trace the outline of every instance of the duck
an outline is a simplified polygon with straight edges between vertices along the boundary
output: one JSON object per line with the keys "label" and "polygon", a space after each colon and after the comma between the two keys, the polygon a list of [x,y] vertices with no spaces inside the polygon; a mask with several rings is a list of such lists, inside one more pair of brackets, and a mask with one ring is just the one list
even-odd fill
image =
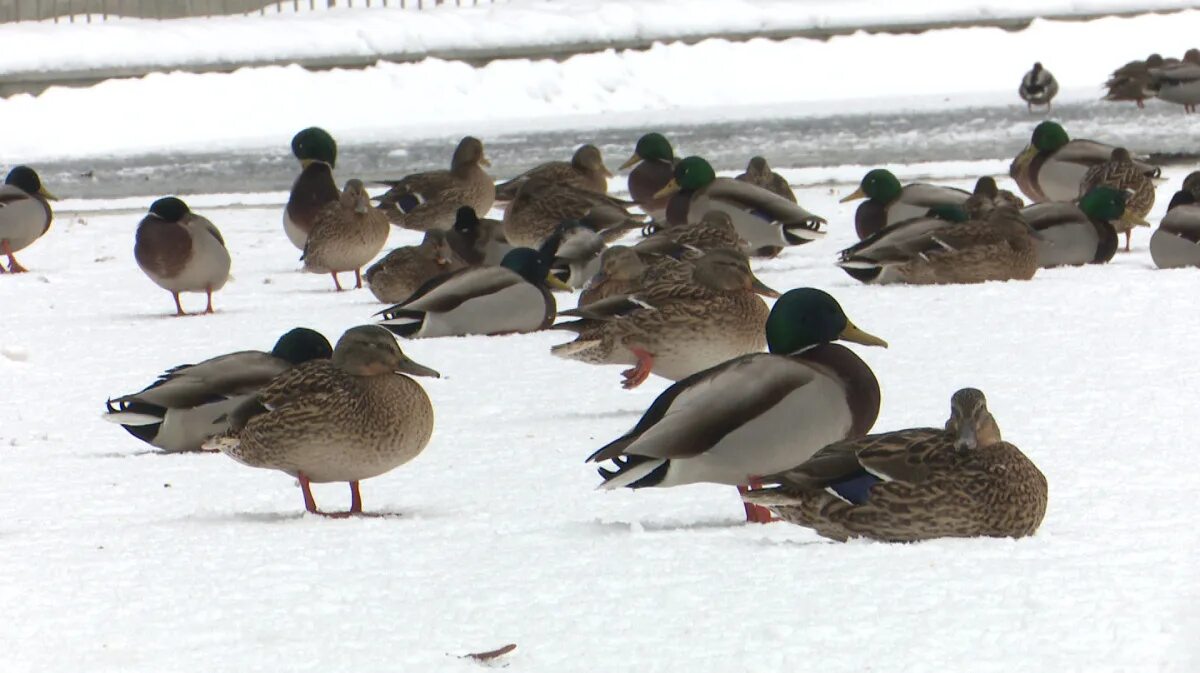
{"label": "duck", "polygon": [[499,265],[504,256],[512,247],[504,236],[502,222],[494,219],[480,218],[471,206],[462,206],[456,212],[454,225],[446,232],[447,240],[454,254],[468,266],[494,266]]}
{"label": "duck", "polygon": [[1118,230],[1125,234],[1125,252],[1130,250],[1132,227],[1137,226],[1150,226],[1145,218],[1153,206],[1155,199],[1155,186],[1151,178],[1145,175],[1125,148],[1117,147],[1111,152],[1109,161],[1092,166],[1084,176],[1080,186],[1081,195],[1100,185],[1127,191],[1129,195],[1126,200],[1124,217],[1117,222]]}
{"label": "duck", "polygon": [[553,321],[557,306],[549,287],[570,292],[571,288],[550,273],[555,251],[551,248],[536,250],[518,247],[507,253],[499,266],[469,268],[440,276],[428,282],[407,299],[378,313],[382,318],[380,324],[400,336],[410,338],[526,333],[548,328]]}
{"label": "duck", "polygon": [[[593,453],[586,461],[600,464],[601,489],[664,487],[706,482],[746,487],[760,485],[759,478],[793,468],[830,443],[865,435],[875,424],[880,405],[880,388],[873,371],[852,350],[833,342],[842,341],[886,348],[887,342],[854,326],[834,297],[817,288],[797,288],[784,293],[772,307],[764,329],[768,352],[743,354],[679,380],[659,395],[632,429]],[[748,521],[769,522],[769,513],[755,506],[745,507]]]}
{"label": "duck", "polygon": [[1035,62],[1031,69],[1023,77],[1018,92],[1021,99],[1027,103],[1028,112],[1032,112],[1034,106],[1045,106],[1049,112],[1052,108],[1052,100],[1057,95],[1059,88],[1057,81],[1051,72],[1045,69],[1040,62]]}
{"label": "duck", "polygon": [[467,266],[451,249],[447,232],[440,230],[425,231],[422,242],[415,246],[405,246],[394,249],[366,270],[364,277],[372,293],[380,302],[397,303],[406,299],[422,285],[433,278],[448,272],[452,272]]}
{"label": "duck", "polygon": [[1075,203],[1059,202],[1045,202],[1028,206],[1021,211],[1022,218],[1041,236],[1035,240],[1039,269],[1067,265],[1102,264],[1110,261],[1118,248],[1117,225],[1125,215],[1126,193],[1103,185],[1092,189]]}
{"label": "duck", "polygon": [[769,508],[785,521],[813,529],[819,536],[838,541],[860,538],[892,543],[952,537],[1027,537],[1037,532],[1047,510],[1048,486],[1045,476],[1019,448],[1004,440],[982,392],[971,387],[956,391],[951,400],[951,415],[944,428],[912,428],[835,442],[823,448],[796,467],[767,480],[781,485],[744,494],[746,502]]}
{"label": "duck", "polygon": [[572,289],[582,289],[600,271],[602,255],[607,246],[601,234],[578,220],[566,220],[561,223],[552,237],[556,239],[552,244],[557,250],[552,266],[552,273]]}
{"label": "duck", "polygon": [[353,271],[356,279],[355,289],[362,288],[361,267],[367,264],[382,250],[389,236],[391,227],[385,214],[370,204],[370,198],[361,180],[351,179],[346,182],[338,202],[327,204],[318,214],[305,245],[301,258],[306,272],[332,275],[337,292],[343,291],[337,273]]}
{"label": "duck", "polygon": [[396,181],[383,181],[389,190],[378,198],[380,205],[392,223],[414,230],[447,229],[453,225],[459,206],[470,205],[476,213],[487,213],[493,206],[495,199],[495,186],[493,180],[483,167],[492,165],[485,155],[483,142],[468,135],[460,141],[452,156],[450,169],[413,174]]}
{"label": "duck", "polygon": [[599,270],[585,285],[578,300],[579,307],[613,296],[632,294],[641,287],[641,280],[647,268],[646,262],[636,248],[622,245],[615,245],[605,248],[601,253],[599,259]]}
{"label": "duck", "polygon": [[1114,71],[1104,85],[1108,90],[1103,99],[1109,101],[1132,101],[1140,108],[1145,108],[1145,99],[1154,98],[1157,92],[1150,72],[1150,68],[1158,68],[1164,65],[1164,58],[1159,54],[1155,53],[1150,55],[1146,60],[1135,60],[1127,63]]}
{"label": "duck", "polygon": [[104,420],[122,425],[131,435],[165,453],[199,452],[206,441],[228,430],[228,414],[271,380],[291,367],[313,360],[331,358],[333,348],[322,334],[312,329],[297,327],[283,334],[269,352],[251,350],[228,353],[193,364],[186,364],[169,369],[150,385],[140,391],[108,399]]}
{"label": "duck", "polygon": [[738,249],[747,252],[747,243],[738,234],[728,213],[718,210],[710,210],[696,224],[669,228],[655,228],[654,232],[643,240],[634,245],[634,249],[641,253],[666,255],[680,259],[693,260],[710,250],[726,248]]}
{"label": "duck", "polygon": [[627,185],[631,200],[637,203],[652,220],[659,222],[665,221],[669,196],[658,196],[659,192],[670,182],[674,175],[674,167],[677,162],[672,145],[662,133],[653,132],[642,135],[638,140],[632,156],[619,167],[620,172],[632,168],[627,180]]}
{"label": "duck", "polygon": [[172,294],[175,304],[177,317],[187,315],[180,302],[180,292],[205,292],[207,299],[206,314],[214,313],[212,294],[224,286],[229,277],[231,258],[221,233],[211,221],[192,212],[183,200],[173,196],[157,199],[138,225],[135,238],[134,257],[141,270],[156,284]]}
{"label": "duck", "polygon": [[978,178],[972,193],[962,204],[962,208],[970,219],[985,219],[995,207],[1007,205],[1020,209],[1026,205],[1023,200],[1008,190],[1000,190],[994,178],[990,176],[983,176]]}
{"label": "duck", "polygon": [[1165,64],[1148,70],[1156,87],[1156,95],[1160,100],[1183,105],[1185,113],[1195,113],[1200,100],[1200,49],[1188,49],[1179,64],[1169,65]]}
{"label": "duck", "polygon": [[1174,195],[1159,226],[1151,236],[1150,249],[1152,259],[1156,267],[1162,269],[1200,266],[1200,170],[1190,174],[1184,179],[1181,190]]}
{"label": "duck", "polygon": [[[336,343],[331,359],[311,360],[284,371],[230,413],[230,430],[206,443],[244,465],[281,471],[299,480],[307,513],[337,517],[364,515],[359,482],[388,472],[416,458],[428,444],[434,428],[434,411],[427,393],[411,376],[441,378],[438,372],[414,361],[403,352],[390,332],[374,324],[349,328]],[[348,512],[328,513],[319,510],[311,492],[310,483],[349,482],[352,500]]]}
{"label": "duck", "polygon": [[614,176],[604,164],[602,153],[594,144],[584,144],[577,149],[569,162],[553,161],[541,164],[507,181],[496,186],[496,202],[508,202],[513,200],[522,186],[531,178],[536,177],[548,180],[557,184],[563,184],[599,194],[606,194],[608,190],[607,179]]}
{"label": "duck", "polygon": [[1011,206],[1001,206],[993,210],[986,220],[972,220],[947,226],[939,225],[904,238],[890,237],[870,246],[856,247],[843,252],[838,265],[846,269],[860,269],[877,274],[865,282],[880,284],[886,282],[899,282],[911,284],[950,284],[977,283],[995,280],[1030,280],[1036,272],[1038,258],[1034,240],[1037,235],[1022,218],[1019,211]]}
{"label": "duck", "polygon": [[940,206],[960,206],[972,195],[966,190],[923,183],[913,183],[902,186],[895,174],[885,168],[876,168],[865,173],[855,191],[840,199],[838,203],[845,203],[860,199],[867,199],[857,207],[855,215],[855,230],[860,240],[864,240],[890,225],[924,215],[932,208]]}
{"label": "duck", "polygon": [[[970,219],[963,205],[950,205],[942,204],[929,209],[925,214],[888,225],[857,243],[839,252],[839,262],[859,258],[865,259],[878,255],[888,254],[892,250],[907,250],[912,246],[918,248],[923,245],[928,236],[933,235],[936,231],[954,224],[966,222]],[[838,265],[843,271],[860,282],[874,284],[888,284],[905,282],[894,266],[881,266],[873,264],[857,265]]]}
{"label": "duck", "polygon": [[639,229],[646,224],[645,219],[629,212],[628,208],[636,204],[536,176],[530,178],[523,184],[506,211],[504,219],[504,236],[512,246],[536,248],[555,232],[560,223],[566,220],[574,220],[586,225],[603,236],[608,241],[616,240],[631,230]]}
{"label": "duck", "polygon": [[748,249],[753,256],[772,257],[779,254],[785,246],[799,245],[823,238],[826,233],[819,228],[826,221],[786,199],[755,185],[729,178],[718,178],[710,163],[701,157],[691,156],[682,159],[675,167],[674,176],[657,196],[672,195],[667,207],[667,226],[679,227],[697,223],[711,210],[720,210],[729,215],[740,238],[746,241]]}
{"label": "duck", "polygon": [[554,329],[575,332],[575,340],[551,347],[551,353],[558,357],[598,365],[621,364],[634,366],[622,373],[624,389],[637,388],[652,374],[676,381],[731,358],[762,350],[766,346],[763,329],[769,310],[759,295],[775,297],[779,294],[756,279],[744,254],[735,250],[715,250],[688,266],[686,276],[669,275],[628,295],[618,295],[558,314],[581,319],[554,324]]}
{"label": "duck", "polygon": [[328,204],[337,202],[341,193],[333,177],[337,156],[337,144],[333,137],[321,127],[311,127],[302,130],[293,137],[291,144],[293,154],[300,163],[302,169],[292,186],[283,216],[284,231],[290,242],[298,249],[302,251],[319,212]]}
{"label": "duck", "polygon": [[798,203],[796,197],[787,180],[782,176],[772,170],[763,156],[754,156],[749,161],[745,171],[735,177],[736,180],[749,183],[763,188],[794,203]]}
{"label": "duck", "polygon": [[[29,271],[15,259],[15,253],[29,246],[47,232],[53,219],[53,212],[49,202],[58,199],[43,186],[38,173],[28,166],[19,165],[10,170],[0,188],[0,253],[8,257],[8,273],[23,273]],[[0,274],[5,272],[4,267],[0,267]]]}
{"label": "duck", "polygon": [[[1078,198],[1081,192],[1080,186],[1088,170],[1109,160],[1115,147],[1091,140],[1070,138],[1064,128],[1055,121],[1043,121],[1035,127],[1029,144],[1013,161],[1010,166],[1009,175],[1017,184],[1023,194],[1033,202],[1054,201],[1072,201]],[[1142,162],[1135,162],[1141,172],[1149,177],[1157,177],[1161,172],[1159,168]]]}

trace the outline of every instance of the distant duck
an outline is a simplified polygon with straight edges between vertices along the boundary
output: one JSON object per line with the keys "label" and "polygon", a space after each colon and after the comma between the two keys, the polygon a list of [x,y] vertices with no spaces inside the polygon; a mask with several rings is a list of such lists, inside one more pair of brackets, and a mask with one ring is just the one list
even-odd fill
{"label": "distant duck", "polygon": [[1102,264],[1111,260],[1118,246],[1117,232],[1125,215],[1126,193],[1109,187],[1099,186],[1089,191],[1077,203],[1049,202],[1034,204],[1022,210],[1022,218],[1041,235],[1035,242],[1039,267],[1046,268],[1067,265]]}
{"label": "distant duck", "polygon": [[391,188],[379,198],[380,207],[388,216],[391,222],[409,229],[424,231],[431,229],[448,229],[454,224],[457,211],[463,205],[471,206],[476,213],[488,213],[495,200],[495,184],[483,167],[491,164],[485,156],[483,142],[469,135],[462,139],[453,153],[449,170],[441,170],[412,174],[396,181],[384,181]]}
{"label": "distant duck", "polygon": [[389,236],[391,227],[384,213],[370,204],[369,197],[362,182],[354,179],[348,181],[337,202],[329,203],[319,212],[306,242],[301,259],[307,272],[332,275],[337,291],[343,291],[337,273],[353,271],[356,279],[355,288],[362,288],[361,268],[368,263],[381,251]]}
{"label": "distant duck", "polygon": [[1186,267],[1200,267],[1200,171],[1189,174],[1184,180],[1181,190],[1174,195],[1159,226],[1152,235],[1150,242],[1150,252],[1155,265],[1162,269]]}
{"label": "distant duck", "polygon": [[426,232],[420,245],[398,247],[368,268],[364,277],[371,291],[380,302],[395,303],[405,300],[426,282],[440,275],[458,270],[467,266],[452,250],[445,231],[431,230]]}
{"label": "distant duck", "polygon": [[[1110,161],[1114,146],[1085,139],[1071,139],[1061,125],[1053,121],[1043,121],[1033,130],[1030,143],[1011,163],[1009,174],[1019,187],[1022,193],[1033,202],[1054,201],[1073,201],[1080,196],[1083,179],[1092,167]],[[1135,163],[1141,173],[1149,177],[1157,177],[1161,171],[1156,167],[1139,161]]]}
{"label": "distant duck", "polygon": [[797,204],[796,196],[785,178],[771,169],[764,157],[760,156],[754,156],[749,161],[745,171],[734,178],[761,187],[786,199]]}
{"label": "distant duck", "polygon": [[[307,512],[340,517],[363,514],[359,482],[383,474],[414,459],[428,445],[434,426],[433,406],[423,388],[408,375],[439,378],[439,373],[408,358],[388,331],[374,325],[351,328],[339,339],[330,360],[311,360],[284,371],[230,413],[230,430],[206,443],[247,466],[278,470],[299,479]],[[351,502],[348,512],[329,515],[318,510],[309,483],[343,482],[350,484]]]}
{"label": "distant duck", "polygon": [[1049,111],[1052,107],[1052,100],[1057,95],[1059,88],[1058,84],[1051,72],[1043,68],[1041,62],[1036,62],[1031,69],[1023,76],[1019,89],[1019,96],[1025,101],[1030,112],[1035,105],[1045,106]]}
{"label": "distant duck", "polygon": [[333,352],[329,342],[318,332],[304,328],[295,328],[281,336],[271,351],[241,351],[219,356],[194,364],[182,365],[169,369],[147,388],[108,401],[104,420],[120,424],[133,436],[167,453],[199,451],[207,440],[229,429],[228,414],[276,376],[296,365],[315,359],[329,358]]}
{"label": "distant duck", "polygon": [[746,493],[743,497],[749,503],[770,508],[784,520],[813,529],[822,536],[840,541],[861,537],[886,542],[908,542],[947,537],[1024,537],[1036,533],[1047,510],[1048,488],[1045,476],[1016,446],[1004,441],[980,391],[969,388],[957,391],[951,399],[951,415],[944,428],[917,428],[864,436],[830,444],[793,469],[765,479],[781,486]]}
{"label": "distant duck", "polygon": [[1127,63],[1114,71],[1104,85],[1108,90],[1103,99],[1110,101],[1134,101],[1138,108],[1144,108],[1146,99],[1155,97],[1157,93],[1153,78],[1150,73],[1150,68],[1158,68],[1164,65],[1165,61],[1160,54],[1152,54],[1145,60],[1135,60]]}
{"label": "distant duck", "polygon": [[868,171],[863,177],[857,189],[838,201],[842,203],[864,198],[868,199],[858,206],[855,215],[855,230],[860,240],[864,240],[889,225],[926,215],[930,209],[942,206],[960,206],[972,195],[965,190],[922,183],[913,183],[902,186],[898,178],[890,170],[879,168]]}
{"label": "distant duck", "polygon": [[[7,174],[4,185],[0,185],[0,254],[8,256],[8,272],[19,273],[28,271],[15,259],[15,253],[29,246],[47,232],[54,216],[48,201],[58,199],[44,188],[36,171],[26,166],[16,166]],[[0,266],[0,273],[5,273],[4,268]]]}
{"label": "distant duck", "polygon": [[496,201],[501,202],[513,201],[522,186],[531,178],[541,178],[556,184],[561,184],[601,194],[607,194],[607,179],[614,176],[605,166],[601,152],[594,144],[584,144],[577,149],[569,162],[561,161],[554,161],[541,164],[507,181],[496,186]]}
{"label": "distant duck", "polygon": [[292,152],[301,164],[302,171],[293,184],[285,210],[283,219],[285,232],[294,246],[302,251],[318,214],[326,205],[337,201],[341,193],[332,175],[337,156],[337,145],[330,134],[318,127],[311,127],[298,132],[292,140]]}
{"label": "distant duck", "polygon": [[1180,63],[1173,65],[1163,65],[1149,70],[1157,90],[1157,97],[1162,100],[1184,106],[1185,113],[1195,113],[1200,100],[1200,49],[1188,49]]}
{"label": "distant duck", "polygon": [[654,221],[663,222],[666,218],[666,209],[670,196],[658,194],[673,179],[676,160],[673,147],[661,133],[647,133],[639,138],[632,156],[620,166],[619,170],[633,169],[628,176],[627,184],[631,200],[635,201]]}
{"label": "distant duck", "polygon": [[462,206],[456,212],[455,223],[446,233],[447,240],[454,253],[469,266],[498,266],[506,253],[513,248],[504,237],[502,221],[479,217],[471,206]]}
{"label": "distant duck", "polygon": [[223,287],[229,278],[231,259],[223,238],[216,226],[209,220],[192,212],[185,202],[176,197],[166,197],[155,201],[137,228],[134,254],[137,264],[152,281],[172,294],[179,317],[186,314],[180,302],[180,292],[204,292],[208,298],[205,313],[213,313],[212,294]]}
{"label": "distant duck", "polygon": [[1085,175],[1080,186],[1080,196],[1096,187],[1104,186],[1127,191],[1129,195],[1126,200],[1124,216],[1117,225],[1119,231],[1125,233],[1125,250],[1130,251],[1131,233],[1134,226],[1150,226],[1145,219],[1155,202],[1155,186],[1151,178],[1146,175],[1138,164],[1133,161],[1127,149],[1119,147],[1112,150],[1109,161],[1092,166]]}

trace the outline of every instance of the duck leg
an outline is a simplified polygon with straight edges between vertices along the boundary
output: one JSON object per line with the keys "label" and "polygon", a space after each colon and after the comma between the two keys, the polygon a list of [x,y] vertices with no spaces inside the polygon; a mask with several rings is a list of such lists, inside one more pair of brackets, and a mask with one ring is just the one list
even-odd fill
{"label": "duck leg", "polygon": [[355,269],[355,273],[356,283],[355,288],[360,289],[363,287],[361,273],[361,269]]}
{"label": "duck leg", "polygon": [[1131,248],[1131,230],[1125,232],[1125,236],[1126,240],[1125,249],[1126,252],[1130,252]]}
{"label": "duck leg", "polygon": [[349,510],[349,514],[363,514],[361,495],[359,489],[359,480],[349,482],[351,493],[351,505]]}
{"label": "duck leg", "polygon": [[214,313],[214,310],[212,300],[212,296],[213,292],[211,286],[206,287],[207,302],[205,313],[210,314]]}
{"label": "duck leg", "polygon": [[654,356],[646,350],[630,345],[629,350],[634,354],[637,359],[637,364],[632,368],[621,373],[624,378],[622,387],[628,390],[635,388],[641,384],[649,377],[654,361]]}
{"label": "duck leg", "polygon": [[331,274],[335,283],[336,290],[339,292],[343,291],[343,287],[341,286],[336,272],[331,272]]}
{"label": "duck leg", "polygon": [[302,473],[297,475],[302,489],[302,494],[304,499],[306,511],[315,514],[323,514],[317,510],[316,503],[311,491],[309,478]]}
{"label": "duck leg", "polygon": [[0,251],[8,257],[8,271],[11,273],[21,273],[29,271],[19,263],[15,258],[15,257],[8,240],[6,239],[0,241]]}
{"label": "duck leg", "polygon": [[187,315],[182,306],[180,300],[180,296],[178,292],[172,292],[173,297],[177,310],[176,316],[185,316]]}
{"label": "duck leg", "polygon": [[[747,523],[770,523],[776,520],[771,512],[768,508],[762,506],[744,502],[744,506]],[[762,481],[755,479],[751,479],[748,486],[737,486],[739,494],[745,494],[749,492],[753,489],[758,489],[762,488]]]}

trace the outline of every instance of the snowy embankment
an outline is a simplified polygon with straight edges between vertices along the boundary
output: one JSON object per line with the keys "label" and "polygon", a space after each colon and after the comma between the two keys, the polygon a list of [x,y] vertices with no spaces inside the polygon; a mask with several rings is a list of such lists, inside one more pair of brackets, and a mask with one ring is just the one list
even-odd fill
{"label": "snowy embankment", "polygon": [[[858,34],[822,41],[803,39],[659,45],[651,49],[579,55],[562,61],[513,59],[477,66],[433,59],[419,63],[383,64],[364,69],[312,72],[296,66],[245,69],[229,74],[156,74],[137,79],[108,81],[85,89],[53,88],[40,95],[0,99],[0,128],[13,129],[0,149],[0,162],[31,162],[53,158],[246,148],[285,148],[295,130],[314,124],[328,127],[342,142],[398,142],[419,135],[489,134],[532,129],[607,127],[669,121],[796,116],[1017,103],[1016,85],[1034,60],[1045,62],[1064,87],[1057,103],[1096,99],[1110,69],[1153,50],[1172,55],[1193,47],[1200,10],[1176,14],[1103,19],[1086,22],[1035,21],[1031,28],[1014,33],[995,28],[952,29],[916,35]],[[1180,115],[1180,133],[1196,123]],[[1153,40],[1130,40],[1131,35],[1153,36]]]}

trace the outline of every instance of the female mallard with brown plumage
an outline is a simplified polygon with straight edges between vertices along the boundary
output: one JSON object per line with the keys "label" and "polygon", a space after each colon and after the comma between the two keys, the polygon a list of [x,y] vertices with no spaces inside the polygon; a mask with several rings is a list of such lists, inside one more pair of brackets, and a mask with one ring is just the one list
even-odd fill
{"label": "female mallard with brown plumage", "polygon": [[362,181],[353,179],[348,181],[337,202],[328,204],[319,213],[306,242],[302,257],[305,270],[312,273],[327,273],[332,275],[337,291],[343,291],[337,273],[353,271],[356,279],[355,288],[362,288],[361,267],[367,264],[382,250],[390,233],[390,226],[383,212],[372,206]]}
{"label": "female mallard with brown plumage", "polygon": [[670,196],[657,194],[672,180],[674,167],[677,162],[673,148],[668,140],[661,133],[648,133],[638,138],[633,155],[620,166],[618,170],[633,168],[628,177],[627,184],[631,199],[639,205],[654,221],[661,222],[666,220],[666,208]]}
{"label": "female mallard with brown plumage", "polygon": [[533,177],[543,178],[557,184],[563,184],[599,194],[606,194],[608,190],[607,178],[614,177],[604,164],[601,152],[595,145],[585,144],[578,148],[569,162],[557,161],[543,163],[507,181],[496,186],[496,201],[501,202],[513,201],[522,186]]}
{"label": "female mallard with brown plumage", "polygon": [[338,340],[331,360],[313,360],[293,367],[277,377],[230,414],[231,431],[206,443],[206,448],[216,448],[245,465],[282,471],[300,480],[306,511],[319,514],[309,483],[348,482],[351,490],[350,511],[330,516],[349,516],[363,513],[359,482],[385,473],[414,459],[426,447],[433,431],[434,413],[426,392],[407,375],[439,377],[439,373],[408,359],[388,330],[370,325],[351,328]]}
{"label": "female mallard with brown plumage", "polygon": [[319,127],[310,127],[299,132],[293,137],[291,145],[293,154],[301,164],[302,170],[294,182],[284,212],[283,221],[285,233],[294,246],[302,250],[318,214],[327,204],[336,202],[341,194],[332,176],[337,156],[337,144],[329,133]]}
{"label": "female mallard with brown plumage", "polygon": [[[589,462],[611,462],[611,467],[600,468],[604,489],[662,487],[704,482],[744,486],[754,484],[760,477],[790,469],[832,442],[866,435],[877,418],[880,401],[879,384],[870,368],[852,351],[834,342],[839,340],[886,347],[885,341],[856,328],[833,297],[812,287],[788,291],[774,304],[764,330],[769,353],[744,354],[674,383],[656,399],[632,430],[590,455]],[[769,521],[769,513],[748,505],[747,518],[752,521]]]}
{"label": "female mallard with brown plumage", "polygon": [[1095,187],[1104,186],[1127,192],[1124,215],[1119,221],[1118,229],[1125,234],[1125,250],[1130,251],[1131,233],[1134,226],[1150,226],[1145,219],[1153,205],[1155,200],[1155,187],[1153,182],[1132,159],[1130,153],[1124,147],[1113,148],[1109,160],[1089,169],[1081,182],[1079,196],[1084,195]]}
{"label": "female mallard with brown plumage", "polygon": [[[1034,128],[1030,143],[1010,164],[1009,175],[1017,184],[1024,195],[1034,202],[1053,201],[1072,201],[1079,197],[1081,184],[1088,171],[1093,167],[1108,162],[1115,147],[1095,141],[1083,139],[1071,139],[1061,125],[1052,121],[1044,121]],[[1149,177],[1156,177],[1160,172],[1159,168],[1140,162],[1134,162],[1140,172]]]}
{"label": "female mallard with brown plumage", "polygon": [[471,206],[476,213],[487,213],[492,207],[495,200],[495,184],[482,167],[491,165],[484,153],[483,142],[469,135],[460,141],[452,157],[450,169],[411,174],[400,180],[383,182],[391,188],[379,198],[380,206],[392,223],[414,230],[447,229],[453,225],[458,208],[465,205]]}
{"label": "female mallard with brown plumage", "polygon": [[415,246],[405,246],[394,249],[366,270],[364,277],[372,293],[380,302],[397,303],[408,298],[424,283],[442,274],[455,271],[467,265],[451,250],[446,231],[431,230],[426,232],[421,243]]}
{"label": "female mallard with brown plumage", "polygon": [[796,196],[785,178],[772,170],[763,156],[754,156],[749,161],[745,172],[738,175],[734,179],[761,187],[792,202],[797,203]]}
{"label": "female mallard with brown plumage", "polygon": [[659,228],[647,238],[633,246],[638,252],[667,255],[681,259],[692,260],[696,259],[709,250],[728,248],[746,251],[746,243],[738,234],[728,213],[712,209],[702,217],[700,222],[686,226]]}
{"label": "female mallard with brown plumage", "polygon": [[1033,534],[1042,522],[1047,508],[1048,488],[1044,474],[1015,446],[1003,440],[982,392],[969,388],[957,391],[951,399],[951,415],[944,428],[915,428],[832,443],[792,470],[764,479],[782,485],[744,494],[746,502],[770,508],[784,520],[814,529],[819,535],[841,541],[861,537],[887,542],[907,542],[946,537],[1025,537]]}
{"label": "female mallard with brown plumage", "polygon": [[922,183],[913,183],[902,186],[898,178],[890,170],[879,168],[867,172],[863,177],[857,190],[839,200],[840,204],[859,199],[867,199],[857,207],[855,215],[855,230],[860,240],[864,240],[888,226],[917,217],[924,216],[930,209],[951,206],[960,206],[972,195],[965,190]]}
{"label": "female mallard with brown plumage", "polygon": [[152,281],[172,294],[179,317],[186,314],[180,302],[180,292],[204,292],[208,298],[205,313],[213,313],[212,294],[223,287],[229,277],[231,258],[219,231],[211,221],[192,212],[185,202],[175,197],[168,197],[156,200],[137,227],[134,254],[137,264]]}
{"label": "female mallard with brown plumage", "polygon": [[1200,170],[1190,174],[1184,179],[1181,190],[1174,195],[1160,224],[1153,234],[1150,241],[1150,250],[1153,261],[1158,268],[1200,267]]}
{"label": "female mallard with brown plumage", "polygon": [[640,228],[646,224],[644,218],[630,213],[627,208],[634,203],[535,176],[525,182],[506,211],[504,219],[504,236],[512,246],[537,248],[554,233],[563,221],[572,220],[587,226],[604,237],[606,241],[615,240],[629,231]]}
{"label": "female mallard with brown plumage", "polygon": [[1127,63],[1114,71],[1104,85],[1109,90],[1103,99],[1110,101],[1134,101],[1138,108],[1144,108],[1146,99],[1153,98],[1156,93],[1153,78],[1150,73],[1150,69],[1161,67],[1165,62],[1163,57],[1157,53],[1151,55],[1145,60],[1135,60]]}

